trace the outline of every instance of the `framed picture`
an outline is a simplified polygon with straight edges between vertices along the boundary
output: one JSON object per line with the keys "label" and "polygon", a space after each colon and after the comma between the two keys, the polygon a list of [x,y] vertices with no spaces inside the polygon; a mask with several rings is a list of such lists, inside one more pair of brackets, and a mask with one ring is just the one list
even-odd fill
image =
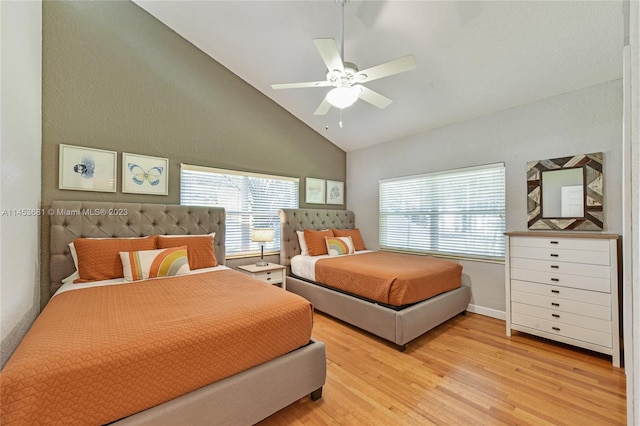
{"label": "framed picture", "polygon": [[59,146],[59,189],[70,190],[92,191],[107,192],[116,192],[117,178],[117,152],[62,144],[61,144]]}
{"label": "framed picture", "polygon": [[325,204],[325,179],[306,178],[305,187],[306,203],[315,204]]}
{"label": "framed picture", "polygon": [[340,181],[326,180],[326,204],[335,204],[340,205],[344,204],[344,182]]}
{"label": "framed picture", "polygon": [[169,171],[168,166],[169,160],[166,158],[154,157],[128,153],[122,153],[122,177],[123,181],[122,188],[122,193],[133,193],[155,195],[168,195],[168,175]]}

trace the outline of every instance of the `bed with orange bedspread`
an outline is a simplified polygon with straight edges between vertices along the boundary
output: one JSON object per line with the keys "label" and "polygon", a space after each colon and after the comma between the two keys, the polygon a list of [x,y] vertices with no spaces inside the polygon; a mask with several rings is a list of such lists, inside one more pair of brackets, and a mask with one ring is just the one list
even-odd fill
{"label": "bed with orange bedspread", "polygon": [[[463,284],[462,266],[456,262],[424,256],[377,252],[367,252],[359,232],[355,227],[354,213],[347,210],[303,209],[281,209],[279,213],[281,222],[281,242],[280,263],[291,268],[287,277],[287,290],[300,295],[313,303],[314,308],[394,343],[401,350],[405,350],[408,343],[440,324],[461,313],[465,313],[471,297],[470,287]],[[324,235],[329,229],[333,235],[338,230],[342,236],[353,235],[351,242],[356,252],[352,254],[328,255],[312,253],[318,246],[306,240],[308,254],[304,254],[298,233],[302,232],[306,237],[309,230]]]}
{"label": "bed with orange bedspread", "polygon": [[267,284],[263,284],[236,271],[225,270],[74,290],[53,297],[2,372],[2,424],[105,424],[157,405],[285,354],[307,344],[311,338],[312,308],[309,302],[298,296]]}
{"label": "bed with orange bedspread", "polygon": [[[148,204],[61,201],[51,203],[51,244],[42,248],[51,257],[48,288],[53,296],[0,373],[0,425],[79,424],[155,425],[160,424],[253,424],[307,395],[313,400],[320,398],[326,375],[326,357],[323,343],[311,338],[313,308],[309,302],[298,296],[224,267],[225,213],[222,208]],[[77,238],[93,238],[93,247],[120,246],[111,243],[119,238],[136,239],[141,244],[147,244],[149,235],[167,237],[168,247],[185,244],[190,268],[175,276],[134,281],[114,277],[105,281],[85,283],[82,264],[74,266],[72,242],[83,242]],[[193,248],[206,241],[207,256],[192,259]],[[85,255],[76,247],[75,254],[79,263]],[[204,257],[217,267],[205,267],[201,264]],[[168,248],[171,252],[185,251],[185,247]],[[79,273],[80,279],[71,280],[72,273]]]}
{"label": "bed with orange bedspread", "polygon": [[340,256],[318,259],[315,265],[315,275],[316,281],[337,289],[345,291],[382,304],[400,307],[416,303],[461,286],[462,265],[446,260],[420,256],[415,256],[383,252],[369,252],[350,256]]}

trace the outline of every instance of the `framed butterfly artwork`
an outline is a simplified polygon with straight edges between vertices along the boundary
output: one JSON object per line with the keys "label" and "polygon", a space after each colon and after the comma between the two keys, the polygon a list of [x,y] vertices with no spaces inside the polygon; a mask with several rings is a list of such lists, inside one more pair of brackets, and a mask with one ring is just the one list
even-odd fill
{"label": "framed butterfly artwork", "polygon": [[168,187],[169,161],[167,158],[155,157],[129,153],[122,153],[122,193],[132,193],[156,195],[168,195]]}

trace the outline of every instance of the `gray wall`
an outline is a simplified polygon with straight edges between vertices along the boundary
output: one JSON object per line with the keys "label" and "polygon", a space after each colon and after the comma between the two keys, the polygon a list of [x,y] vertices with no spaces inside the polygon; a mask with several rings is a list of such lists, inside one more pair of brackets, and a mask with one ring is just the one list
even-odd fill
{"label": "gray wall", "polygon": [[[179,170],[181,162],[202,165],[301,177],[310,176],[341,180],[345,178],[345,153],[133,3],[119,1],[43,2],[43,121],[43,201],[66,199],[137,201],[171,203],[179,203]],[[58,147],[60,143],[170,158],[169,196],[143,196],[118,192],[114,194],[58,190]]]}
{"label": "gray wall", "polygon": [[[304,191],[304,178],[308,176],[346,181],[346,157],[345,153],[133,3],[128,1],[94,1],[58,2],[43,3],[43,93],[42,200],[45,205],[53,200],[94,200],[134,202],[179,203],[179,179],[180,163],[184,163],[290,176],[301,178],[301,195]],[[66,144],[118,151],[118,193],[58,190],[58,144]],[[169,196],[126,194],[121,192],[121,152],[134,153],[169,158]],[[43,264],[47,266],[48,224],[45,217],[43,224]],[[41,278],[48,282],[46,266]],[[299,206],[306,206],[302,195]]]}
{"label": "gray wall", "polygon": [[[620,79],[611,82],[448,126],[403,139],[348,153],[347,160],[349,199],[347,207],[355,212],[356,219],[368,247],[378,247],[378,180],[388,178],[504,161],[506,168],[506,192],[507,208],[506,227],[508,231],[527,230],[526,163],[530,161],[594,152],[603,152],[604,158],[605,202],[605,232],[620,234],[622,230],[621,190],[622,86]],[[503,318],[505,307],[504,265],[478,262],[463,261],[464,270],[471,280],[473,310]]]}

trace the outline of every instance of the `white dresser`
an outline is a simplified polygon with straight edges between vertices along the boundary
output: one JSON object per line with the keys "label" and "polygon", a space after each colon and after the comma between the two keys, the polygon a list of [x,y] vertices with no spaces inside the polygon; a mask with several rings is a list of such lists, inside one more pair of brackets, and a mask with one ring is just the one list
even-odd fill
{"label": "white dresser", "polygon": [[619,292],[618,235],[602,234],[539,232],[508,232],[506,236],[506,323],[507,335],[516,330],[611,355],[613,366],[620,367]]}

